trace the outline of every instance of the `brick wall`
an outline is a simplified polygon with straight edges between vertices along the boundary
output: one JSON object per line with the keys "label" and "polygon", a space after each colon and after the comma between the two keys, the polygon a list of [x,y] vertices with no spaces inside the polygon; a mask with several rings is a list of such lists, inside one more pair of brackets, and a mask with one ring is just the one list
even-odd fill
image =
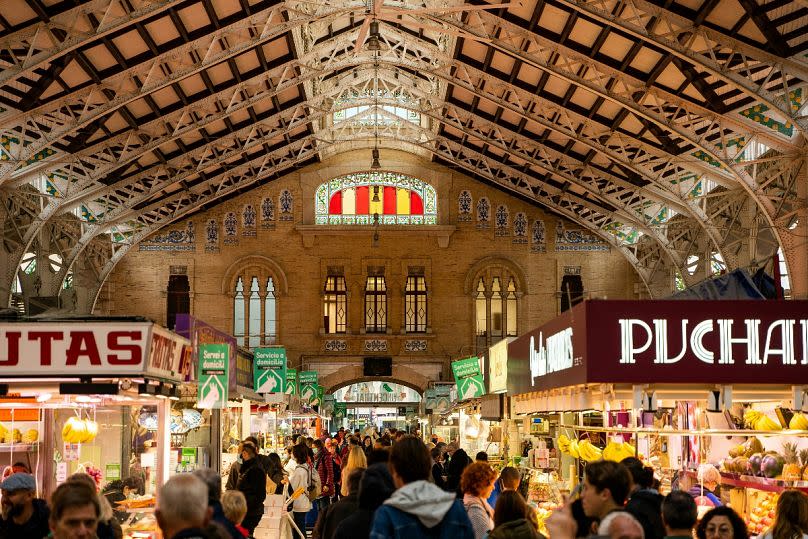
{"label": "brick wall", "polygon": [[[230,333],[233,329],[232,287],[238,274],[248,280],[253,274],[270,271],[275,277],[278,311],[278,341],[286,346],[291,365],[317,366],[324,375],[361,360],[362,355],[392,355],[396,364],[409,365],[432,378],[444,373],[448,360],[474,352],[474,275],[500,266],[519,277],[518,330],[520,334],[547,321],[559,312],[558,292],[565,266],[579,267],[586,291],[591,297],[632,298],[638,277],[625,259],[615,250],[594,252],[556,252],[555,231],[560,218],[524,201],[455,172],[406,154],[382,153],[382,166],[429,182],[437,191],[439,225],[432,227],[379,226],[377,246],[373,246],[374,226],[314,226],[314,194],[317,186],[328,179],[358,170],[367,165],[367,151],[337,157],[291,174],[189,218],[194,224],[194,242],[169,232],[187,232],[188,221],[179,221],[142,244],[141,249],[187,249],[183,250],[133,250],[121,260],[103,289],[96,313],[142,315],[166,324],[166,287],[171,269],[187,272],[191,288],[191,314]],[[349,335],[322,335],[322,292],[329,267],[343,267],[349,290]],[[423,268],[429,292],[429,335],[403,335],[404,286],[409,266]],[[363,290],[368,267],[383,268],[388,288],[388,335],[363,335]],[[535,252],[530,232],[536,219],[543,220],[546,230],[546,252]],[[463,189],[471,193],[473,204],[469,222],[460,221],[458,198]],[[497,236],[494,211],[502,203],[509,209],[507,235]],[[526,243],[515,243],[514,222],[517,212],[524,212],[528,220]],[[286,189],[293,195],[293,220],[281,220],[279,195]],[[253,237],[245,234],[242,218],[246,204],[252,205],[257,214]],[[490,200],[490,217],[487,228],[480,226],[475,207],[482,196]],[[235,237],[225,238],[223,222],[228,212],[234,212],[238,226]],[[213,218],[218,224],[218,243],[206,246],[206,223]],[[274,202],[274,221],[262,221],[261,203],[267,196]],[[370,339],[385,341],[387,352],[368,353],[364,349]],[[407,352],[404,348],[425,342],[427,351]],[[572,222],[562,221],[566,230],[584,230]],[[346,349],[334,352],[326,351],[327,340],[331,344]]]}

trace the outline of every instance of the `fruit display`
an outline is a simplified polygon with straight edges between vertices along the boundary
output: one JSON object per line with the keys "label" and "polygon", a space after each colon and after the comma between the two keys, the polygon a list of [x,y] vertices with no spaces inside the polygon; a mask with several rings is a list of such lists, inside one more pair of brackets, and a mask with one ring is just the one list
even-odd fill
{"label": "fruit display", "polygon": [[747,410],[744,414],[744,422],[747,428],[758,431],[775,431],[782,430],[781,425],[773,420],[763,413],[755,410]]}
{"label": "fruit display", "polygon": [[789,428],[795,430],[808,430],[808,417],[801,412],[795,412],[789,422]]}
{"label": "fruit display", "polygon": [[62,437],[65,442],[70,443],[87,443],[94,440],[98,433],[98,424],[94,421],[80,419],[76,417],[70,417],[65,423],[62,430]]}
{"label": "fruit display", "polygon": [[[582,459],[588,462],[593,462],[604,458],[602,450],[594,445],[588,440],[570,440],[567,436],[562,434],[558,437],[557,441],[558,447],[560,451],[573,457]],[[627,456],[634,456],[634,453],[629,455],[627,450],[620,448],[621,452],[625,451]]]}
{"label": "fruit display", "polygon": [[628,443],[619,441],[610,441],[602,451],[602,456],[604,460],[609,460],[617,462],[621,462],[623,459],[631,457],[636,457],[636,448],[632,445]]}
{"label": "fruit display", "polygon": [[756,491],[755,500],[749,500],[755,502],[750,504],[750,511],[746,521],[749,532],[753,535],[760,535],[773,524],[778,496],[778,494]]}
{"label": "fruit display", "polygon": [[802,468],[799,461],[796,443],[783,443],[783,452],[784,464],[782,472],[783,478],[784,480],[791,481],[800,480],[802,477]]}
{"label": "fruit display", "polygon": [[16,443],[26,443],[30,444],[36,442],[39,437],[39,431],[34,428],[29,429],[23,434],[21,430],[17,428],[14,428],[10,430],[0,423],[0,442],[9,444]]}
{"label": "fruit display", "polygon": [[535,509],[535,514],[537,521],[539,532],[547,538],[548,534],[545,524],[545,522],[549,516],[560,506],[553,502],[540,502]]}

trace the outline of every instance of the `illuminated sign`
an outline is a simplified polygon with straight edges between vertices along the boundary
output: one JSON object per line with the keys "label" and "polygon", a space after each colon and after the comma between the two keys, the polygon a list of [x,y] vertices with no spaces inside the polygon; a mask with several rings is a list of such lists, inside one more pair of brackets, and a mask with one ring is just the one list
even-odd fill
{"label": "illuminated sign", "polygon": [[[691,325],[692,329],[688,330],[691,320],[683,319],[673,328],[669,328],[668,319],[653,319],[650,325],[642,319],[620,319],[621,350],[620,364],[633,364],[637,362],[637,357],[654,346],[652,362],[658,364],[672,364],[681,361],[689,350],[696,359],[708,364],[735,364],[736,360],[749,365],[766,365],[777,356],[783,366],[787,365],[808,364],[808,319],[779,319],[763,324],[760,319],[737,319],[721,318],[701,320]],[[718,333],[718,349],[712,349],[704,344],[705,336],[714,332]],[[669,348],[671,342],[680,343],[678,352],[672,357]],[[795,355],[795,341],[800,343],[802,352],[799,358]],[[670,334],[671,330],[679,332],[674,340]],[[742,354],[736,353],[739,346]]]}

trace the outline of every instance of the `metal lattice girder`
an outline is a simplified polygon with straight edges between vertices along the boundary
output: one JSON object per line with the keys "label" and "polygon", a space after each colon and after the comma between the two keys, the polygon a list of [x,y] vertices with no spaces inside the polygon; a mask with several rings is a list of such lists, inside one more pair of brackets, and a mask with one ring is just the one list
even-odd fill
{"label": "metal lattice girder", "polygon": [[318,152],[313,136],[309,135],[280,149],[272,155],[266,155],[254,166],[237,168],[229,171],[214,182],[206,184],[203,190],[190,192],[172,198],[168,205],[148,209],[137,221],[144,226],[137,230],[123,242],[117,243],[114,248],[114,252],[98,273],[98,278],[89,296],[91,300],[90,311],[95,303],[105,281],[115,266],[132,247],[161,228],[183,217],[216,199],[236,192],[252,184],[277,174],[299,163],[315,158]]}
{"label": "metal lattice girder", "polygon": [[88,43],[101,38],[127,26],[159,13],[176,4],[175,0],[152,0],[134,5],[126,0],[91,0],[54,16],[47,21],[40,21],[35,24],[12,33],[0,39],[0,51],[6,54],[5,59],[0,62],[0,85],[7,85],[24,92],[28,89],[26,85],[12,82],[31,73],[35,70]]}
{"label": "metal lattice girder", "polygon": [[[22,114],[11,111],[0,114],[0,134],[17,139],[7,156],[12,161],[4,163],[0,159],[0,183],[7,180],[20,163],[91,122],[108,114],[124,105],[268,42],[298,26],[313,21],[309,16],[286,17],[286,12],[281,4],[262,11],[172,50],[150,61],[128,69],[96,85],[73,92],[61,98],[57,104],[44,105]],[[318,18],[327,16],[321,13]]]}
{"label": "metal lattice girder", "polygon": [[792,105],[788,98],[788,91],[798,86],[804,87],[808,79],[808,62],[798,57],[782,58],[758,49],[703,25],[696,26],[689,20],[644,0],[560,0],[561,4],[644,41],[695,65],[766,105],[794,123],[804,133],[808,132],[808,117],[799,115],[799,108]]}
{"label": "metal lattice girder", "polygon": [[[655,88],[650,88],[642,81],[636,80],[624,73],[597,63],[586,57],[507,22],[485,13],[475,13],[476,26],[443,17],[441,21],[488,40],[493,47],[507,53],[517,59],[623,107],[638,116],[679,137],[719,163],[749,194],[764,210],[769,224],[773,226],[778,216],[770,195],[756,183],[743,166],[735,161],[739,151],[730,151],[730,140],[744,139],[746,145],[757,138],[771,135],[740,128],[746,127],[729,117],[698,109],[695,104],[683,102],[677,97]],[[641,102],[637,102],[636,95],[643,95]]]}
{"label": "metal lattice girder", "polygon": [[731,140],[742,138],[747,143],[763,136],[762,131],[743,130],[741,123],[709,110],[700,110],[696,104],[655,87],[648,87],[645,81],[636,79],[625,73],[596,62],[587,57],[517,26],[492,16],[477,13],[473,15],[479,23],[474,26],[447,18],[441,19],[447,24],[453,21],[465,31],[489,40],[491,46],[564,81],[587,90],[600,97],[623,107],[638,117],[650,122],[680,138],[716,161],[758,201],[771,216],[774,208],[767,196],[735,160],[740,151],[727,144]]}

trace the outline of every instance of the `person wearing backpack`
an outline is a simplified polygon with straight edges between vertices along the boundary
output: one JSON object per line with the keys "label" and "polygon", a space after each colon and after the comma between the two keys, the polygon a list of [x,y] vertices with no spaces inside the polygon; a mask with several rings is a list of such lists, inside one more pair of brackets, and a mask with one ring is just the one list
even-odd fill
{"label": "person wearing backpack", "polygon": [[329,505],[331,497],[334,495],[335,490],[334,471],[332,454],[325,446],[322,440],[318,439],[313,441],[313,446],[316,450],[314,462],[314,468],[318,473],[322,487],[321,496],[316,499],[318,514],[324,510]]}
{"label": "person wearing backpack", "polygon": [[290,477],[289,482],[292,493],[302,488],[303,492],[300,496],[293,501],[292,509],[294,521],[299,531],[303,534],[301,538],[306,539],[306,514],[312,509],[312,502],[319,494],[317,487],[319,484],[319,475],[314,471],[308,463],[308,450],[303,444],[293,446],[292,450],[293,458],[297,464]]}

